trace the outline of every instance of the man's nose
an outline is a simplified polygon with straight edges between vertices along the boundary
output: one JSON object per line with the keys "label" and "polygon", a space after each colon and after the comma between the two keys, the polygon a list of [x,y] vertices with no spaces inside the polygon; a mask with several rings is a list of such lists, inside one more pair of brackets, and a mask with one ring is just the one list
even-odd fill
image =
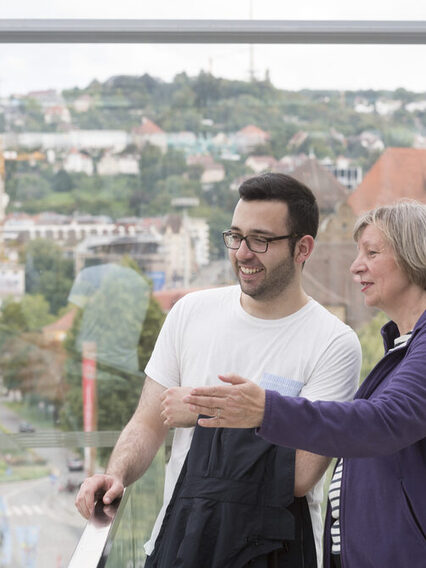
{"label": "man's nose", "polygon": [[251,257],[255,254],[248,248],[246,240],[242,239],[239,247],[237,251],[236,250],[236,255],[237,259],[241,259],[249,257]]}

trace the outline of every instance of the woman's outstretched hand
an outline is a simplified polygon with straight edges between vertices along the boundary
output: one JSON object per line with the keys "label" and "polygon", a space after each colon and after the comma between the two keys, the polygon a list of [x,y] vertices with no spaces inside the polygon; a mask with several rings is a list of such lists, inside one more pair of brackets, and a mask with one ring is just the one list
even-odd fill
{"label": "woman's outstretched hand", "polygon": [[260,426],[263,419],[265,407],[265,391],[254,383],[237,375],[230,374],[228,375],[219,375],[220,380],[227,384],[222,386],[196,387],[190,393],[183,398],[184,402],[190,405],[190,411],[210,417],[198,419],[198,424],[204,427],[251,428]]}

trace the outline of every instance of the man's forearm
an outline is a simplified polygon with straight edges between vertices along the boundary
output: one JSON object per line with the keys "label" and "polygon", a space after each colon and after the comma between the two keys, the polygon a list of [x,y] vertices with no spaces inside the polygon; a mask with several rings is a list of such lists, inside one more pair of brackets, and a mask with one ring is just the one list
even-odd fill
{"label": "man's forearm", "polygon": [[122,432],[114,448],[108,463],[106,473],[119,478],[122,482],[124,486],[128,486],[142,476],[148,468],[165,438],[167,432],[166,428],[160,432],[151,429],[145,426],[141,427],[137,424],[129,423]]}
{"label": "man's forearm", "polygon": [[302,497],[319,481],[325,472],[331,460],[331,458],[314,454],[313,453],[301,450],[296,450],[295,467],[295,486],[294,493],[296,497]]}
{"label": "man's forearm", "polygon": [[105,472],[121,480],[124,486],[128,486],[145,473],[166,436],[169,427],[164,425],[160,415],[160,398],[165,388],[146,376],[144,387],[136,411],[122,432],[112,452],[107,468]]}

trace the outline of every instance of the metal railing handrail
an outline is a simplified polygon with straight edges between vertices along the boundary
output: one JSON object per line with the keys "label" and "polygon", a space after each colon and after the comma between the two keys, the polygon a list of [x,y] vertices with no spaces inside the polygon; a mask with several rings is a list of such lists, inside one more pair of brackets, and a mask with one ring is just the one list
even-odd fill
{"label": "metal railing handrail", "polygon": [[131,485],[124,490],[122,498],[107,506],[100,500],[96,503],[94,511],[85,528],[80,538],[69,563],[67,568],[104,568],[106,564],[112,545],[131,491]]}
{"label": "metal railing handrail", "polygon": [[304,44],[426,44],[426,21],[418,20],[268,20],[223,20],[157,19],[153,20],[131,19],[0,19],[0,43],[164,43],[199,43]]}
{"label": "metal railing handrail", "polygon": [[82,431],[62,431],[51,429],[53,430],[44,430],[28,433],[20,433],[0,432],[0,451],[7,451],[11,449],[22,448],[42,448],[65,447],[73,448],[96,447],[113,447],[118,439],[121,431],[115,430],[86,432]]}

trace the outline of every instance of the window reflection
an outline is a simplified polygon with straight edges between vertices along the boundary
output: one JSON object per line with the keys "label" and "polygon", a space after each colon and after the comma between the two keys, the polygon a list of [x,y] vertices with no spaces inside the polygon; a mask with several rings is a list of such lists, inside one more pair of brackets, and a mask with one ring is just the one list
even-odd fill
{"label": "window reflection", "polygon": [[[356,250],[350,233],[356,215],[365,208],[403,196],[424,200],[425,154],[424,120],[426,95],[403,88],[395,90],[291,90],[278,88],[268,75],[251,81],[221,79],[206,71],[191,75],[180,71],[170,81],[149,76],[118,75],[64,91],[49,88],[3,97],[0,102],[0,217],[0,296],[1,440],[0,455],[0,565],[29,566],[36,561],[45,568],[66,563],[84,524],[73,508],[73,498],[85,473],[104,467],[113,443],[135,407],[142,386],[144,369],[167,311],[190,289],[226,285],[233,282],[220,233],[229,226],[239,184],[246,177],[266,170],[290,173],[314,189],[321,208],[321,227],[315,254],[304,270],[306,291],[355,328],[364,340],[364,375],[379,356],[381,346],[372,344],[372,331],[382,323],[365,309],[347,271]],[[60,546],[50,537],[54,526]]]}

